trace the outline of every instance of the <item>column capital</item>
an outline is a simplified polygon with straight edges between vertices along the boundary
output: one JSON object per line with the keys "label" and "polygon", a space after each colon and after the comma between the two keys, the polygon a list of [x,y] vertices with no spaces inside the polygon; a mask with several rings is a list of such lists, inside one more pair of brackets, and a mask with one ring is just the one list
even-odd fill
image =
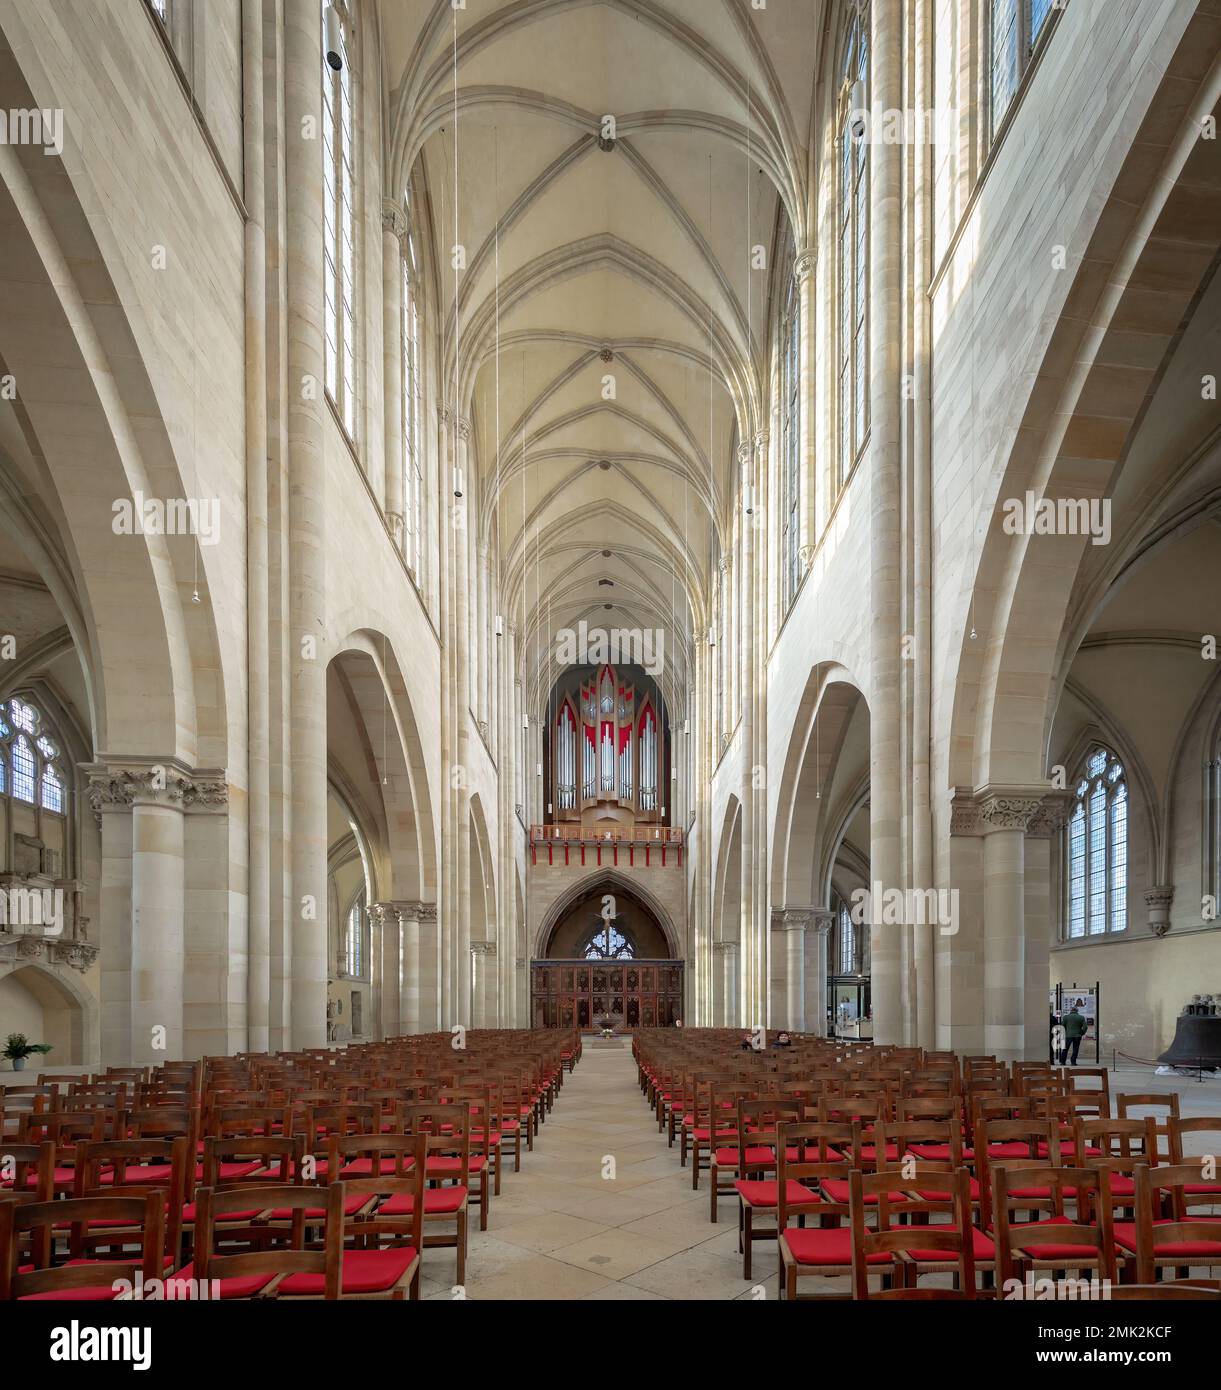
{"label": "column capital", "polygon": [[1002,831],[1019,831],[1041,837],[1049,836],[1057,827],[1063,793],[1049,791],[1045,784],[990,784],[975,788],[955,787],[951,795],[950,832],[952,836],[985,836]]}
{"label": "column capital", "polygon": [[753,445],[755,450],[760,453],[765,452],[770,438],[770,431],[763,429],[756,432],[753,439]]}
{"label": "column capital", "polygon": [[497,953],[497,947],[495,942],[491,941],[471,942],[470,950],[472,955],[495,956]]}
{"label": "column capital", "polygon": [[99,826],[104,812],[130,812],[135,805],[158,805],[191,812],[224,813],[228,806],[228,783],[223,769],[194,769],[172,757],[163,758],[149,757],[80,765],[88,780],[86,794]]}
{"label": "column capital", "polygon": [[771,928],[776,931],[806,931],[811,925],[812,909],[806,908],[773,908],[771,914]]}
{"label": "column capital", "polygon": [[752,445],[748,442],[739,443],[737,450],[737,460],[740,466],[744,467],[750,464],[752,460]]}
{"label": "column capital", "polygon": [[828,935],[835,923],[837,915],[835,911],[829,908],[816,908],[811,910],[811,929],[819,935]]}
{"label": "column capital", "polygon": [[397,199],[384,198],[381,205],[381,218],[383,230],[391,234],[402,244],[406,240],[410,227],[409,220],[405,209]]}
{"label": "column capital", "polygon": [[817,266],[818,256],[817,243],[802,249],[795,255],[793,273],[796,281],[799,286],[810,278]]}
{"label": "column capital", "polygon": [[713,943],[713,948],[714,952],[730,954],[736,953],[739,948],[739,943],[735,941],[718,941]]}
{"label": "column capital", "polygon": [[527,962],[525,957],[518,956],[516,959],[516,968],[520,970],[525,969]]}

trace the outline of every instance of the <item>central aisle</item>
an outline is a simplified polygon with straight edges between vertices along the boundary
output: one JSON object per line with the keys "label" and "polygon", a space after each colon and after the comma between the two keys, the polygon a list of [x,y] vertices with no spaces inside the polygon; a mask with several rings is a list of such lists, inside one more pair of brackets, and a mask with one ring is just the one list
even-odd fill
{"label": "central aisle", "polygon": [[[691,1168],[680,1168],[678,1145],[669,1150],[638,1087],[629,1041],[620,1048],[602,1048],[590,1040],[537,1139],[534,1153],[524,1155],[521,1173],[505,1172],[501,1197],[492,1200],[488,1232],[472,1229],[465,1292],[472,1299],[750,1299],[752,1286],[742,1279],[734,1202],[722,1200],[718,1225],[710,1222],[707,1173],[697,1193],[691,1189]],[[452,1252],[440,1249],[426,1253],[422,1297],[455,1298],[455,1292],[437,1277],[453,1269]],[[755,1282],[767,1282],[768,1298],[775,1298],[775,1246],[765,1242],[755,1246]]]}

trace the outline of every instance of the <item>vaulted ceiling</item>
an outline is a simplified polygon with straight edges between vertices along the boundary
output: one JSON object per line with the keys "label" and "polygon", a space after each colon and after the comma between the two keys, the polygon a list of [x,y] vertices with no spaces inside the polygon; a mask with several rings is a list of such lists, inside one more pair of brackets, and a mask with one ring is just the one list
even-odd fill
{"label": "vaulted ceiling", "polygon": [[[731,524],[735,442],[766,426],[767,320],[772,273],[751,266],[751,249],[762,244],[770,267],[782,206],[800,247],[805,240],[808,141],[815,73],[829,0],[775,0],[759,9],[748,0],[467,0],[464,10],[433,2],[383,5],[380,16],[391,111],[392,177],[400,187],[422,160],[434,244],[442,250],[443,363],[449,395],[472,420],[480,532],[498,537],[505,609],[519,629],[534,704],[546,697],[555,632],[585,619],[591,626],[664,629],[667,667],[662,683],[678,714],[685,706],[694,636],[707,625],[711,576]],[[466,269],[455,274],[447,263],[454,242],[465,249]],[[606,116],[614,116],[614,143],[601,141]]]}

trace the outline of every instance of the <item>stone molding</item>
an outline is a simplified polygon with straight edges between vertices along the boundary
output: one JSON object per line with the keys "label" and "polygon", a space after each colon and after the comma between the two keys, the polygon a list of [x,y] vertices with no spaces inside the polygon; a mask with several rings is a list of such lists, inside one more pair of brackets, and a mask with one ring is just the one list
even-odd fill
{"label": "stone molding", "polygon": [[68,966],[84,974],[100,955],[100,946],[85,941],[38,935],[0,931],[0,964],[16,961]]}
{"label": "stone molding", "polygon": [[1018,831],[1036,838],[1046,838],[1053,834],[1063,822],[1065,793],[1059,791],[1049,792],[1039,787],[1023,786],[988,785],[978,788],[955,787],[951,796],[950,836],[985,836],[1002,831]]}
{"label": "stone molding", "polygon": [[82,765],[89,779],[86,794],[98,825],[105,811],[130,812],[135,805],[159,805],[194,813],[224,814],[228,810],[229,790],[223,769],[192,769],[172,758],[142,760],[136,763]]}

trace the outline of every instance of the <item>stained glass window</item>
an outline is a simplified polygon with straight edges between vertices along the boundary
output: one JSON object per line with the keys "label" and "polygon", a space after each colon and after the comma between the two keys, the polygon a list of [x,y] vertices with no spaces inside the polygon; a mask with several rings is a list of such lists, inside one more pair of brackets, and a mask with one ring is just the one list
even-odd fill
{"label": "stained glass window", "polygon": [[601,924],[588,941],[582,954],[585,959],[629,959],[634,957],[634,946],[613,924]]}
{"label": "stained glass window", "polygon": [[1127,926],[1128,796],[1123,764],[1105,747],[1095,747],[1087,757],[1065,832],[1066,934],[1070,939],[1124,930]]}
{"label": "stained glass window", "polygon": [[61,750],[57,740],[43,729],[42,712],[30,701],[15,696],[0,705],[0,793],[59,814],[65,813],[67,780],[61,762]]}
{"label": "stained glass window", "polygon": [[362,894],[351,907],[346,925],[345,942],[345,973],[352,978],[362,978],[364,971],[364,898]]}
{"label": "stained glass window", "polygon": [[1051,0],[989,0],[989,53],[988,74],[990,127],[993,135],[999,128],[1012,102],[1054,6]]}

